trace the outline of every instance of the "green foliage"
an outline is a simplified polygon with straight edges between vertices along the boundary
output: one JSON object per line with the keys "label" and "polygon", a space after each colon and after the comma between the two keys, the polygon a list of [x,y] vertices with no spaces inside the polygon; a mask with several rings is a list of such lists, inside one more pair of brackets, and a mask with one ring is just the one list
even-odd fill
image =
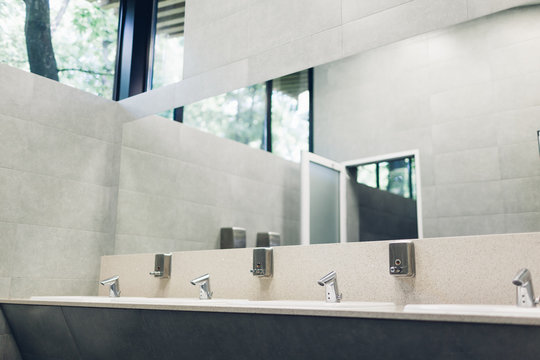
{"label": "green foliage", "polygon": [[214,97],[189,105],[184,108],[184,123],[190,125],[218,136],[244,143],[256,148],[261,148],[264,131],[264,122],[266,113],[265,106],[265,84],[257,84],[252,86],[234,91]]}
{"label": "green foliage", "polygon": [[[50,10],[52,29],[53,46],[59,70],[60,82],[105,97],[112,97],[113,80],[116,51],[116,45],[118,18],[116,9],[104,10],[95,3],[84,0],[67,0],[67,7],[62,14],[63,1],[50,1]],[[25,13],[25,3],[21,0],[6,0],[0,3],[0,41],[3,45],[0,49],[0,62],[25,70],[29,70],[24,33]]]}

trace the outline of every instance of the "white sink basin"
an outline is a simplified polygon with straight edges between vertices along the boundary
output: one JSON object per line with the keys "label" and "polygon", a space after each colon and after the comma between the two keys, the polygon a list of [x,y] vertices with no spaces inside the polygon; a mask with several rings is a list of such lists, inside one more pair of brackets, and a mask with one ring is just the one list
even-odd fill
{"label": "white sink basin", "polygon": [[470,315],[493,316],[526,317],[540,317],[540,308],[527,308],[508,305],[479,305],[457,304],[411,304],[404,307],[403,311],[409,313],[445,314],[458,315]]}
{"label": "white sink basin", "polygon": [[68,303],[72,304],[83,303],[108,304],[153,305],[185,306],[212,307],[222,308],[231,307],[235,308],[266,309],[319,310],[360,311],[396,311],[396,304],[385,302],[350,302],[344,301],[340,303],[327,303],[323,301],[272,300],[266,301],[255,301],[244,299],[222,299],[200,300],[197,298],[157,298],[135,297],[120,297],[88,296],[33,296],[30,300],[59,303]]}

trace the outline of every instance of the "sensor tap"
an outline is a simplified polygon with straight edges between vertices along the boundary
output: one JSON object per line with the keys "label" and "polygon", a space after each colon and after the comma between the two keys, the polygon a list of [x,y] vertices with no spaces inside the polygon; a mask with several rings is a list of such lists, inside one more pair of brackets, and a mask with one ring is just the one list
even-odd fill
{"label": "sensor tap", "polygon": [[211,299],[213,294],[210,289],[210,277],[208,273],[190,281],[192,285],[196,285],[199,284],[200,286],[200,294],[199,298],[202,300]]}
{"label": "sensor tap", "polygon": [[539,299],[535,299],[533,287],[531,274],[529,270],[524,268],[518,271],[518,272],[512,281],[513,284],[517,286],[516,293],[516,305],[522,307],[535,307],[539,303]]}
{"label": "sensor tap", "polygon": [[120,276],[116,275],[114,276],[104,280],[100,281],[100,284],[104,286],[109,284],[109,296],[112,297],[120,297],[119,277]]}
{"label": "sensor tap", "polygon": [[339,293],[337,281],[337,275],[335,271],[331,271],[331,272],[322,277],[317,283],[321,286],[325,286],[326,302],[337,303],[342,299],[342,295],[343,294]]}

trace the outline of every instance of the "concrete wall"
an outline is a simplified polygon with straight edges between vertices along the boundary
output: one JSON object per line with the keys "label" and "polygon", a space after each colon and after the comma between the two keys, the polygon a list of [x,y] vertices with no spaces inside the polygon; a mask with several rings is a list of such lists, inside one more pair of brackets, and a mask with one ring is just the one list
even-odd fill
{"label": "concrete wall", "polygon": [[0,64],[0,187],[0,297],[23,297],[33,294],[92,294],[96,292],[96,282],[99,272],[100,256],[112,253],[115,230],[116,206],[122,121],[129,118],[116,103],[77,90],[50,80]]}
{"label": "concrete wall", "polygon": [[376,189],[350,180],[347,189],[347,242],[418,238],[417,225],[417,209],[415,200],[396,195],[387,191]]}
{"label": "concrete wall", "polygon": [[255,246],[256,232],[274,231],[282,235],[282,244],[299,244],[300,190],[300,180],[299,165],[263,151],[229,140],[220,138],[172,121],[153,116],[124,125],[118,211],[118,221],[115,250],[115,254],[211,249],[219,248],[220,227],[244,227],[247,232],[247,246]]}
{"label": "concrete wall", "polygon": [[121,104],[139,117],[154,114],[232,90],[322,64],[420,34],[444,28],[506,9],[538,2],[529,0],[299,0],[292,1],[286,0],[264,1],[260,0],[188,0],[186,6],[184,81],[124,100]]}
{"label": "concrete wall", "polygon": [[419,148],[422,186],[424,233],[426,237],[540,231],[540,160],[536,133],[540,126],[540,7],[526,7],[501,13],[444,30],[416,37],[315,68],[315,152],[335,160],[343,161]]}

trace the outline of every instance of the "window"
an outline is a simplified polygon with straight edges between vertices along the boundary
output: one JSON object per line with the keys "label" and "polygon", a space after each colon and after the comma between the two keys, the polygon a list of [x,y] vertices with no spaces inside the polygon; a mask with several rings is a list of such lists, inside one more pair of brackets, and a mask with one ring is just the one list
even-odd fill
{"label": "window", "polygon": [[309,127],[310,105],[310,96],[308,76],[308,70],[306,70],[276,79],[272,80],[271,117],[272,125],[271,129],[272,133],[272,152],[287,159],[299,162],[301,151],[309,149]]}
{"label": "window", "polygon": [[207,132],[243,143],[253,147],[261,149],[263,144],[265,117],[265,93],[266,89],[264,84],[257,84],[249,87],[240,89],[224,94],[197,102],[184,107],[183,122],[186,124]]}
{"label": "window", "polygon": [[[153,79],[152,87],[156,88],[182,80],[183,70],[184,28],[185,6],[185,1],[173,0],[159,0],[157,5],[158,7],[156,23],[156,34],[154,44]],[[168,117],[172,115],[168,114]]]}
{"label": "window", "polygon": [[[272,80],[203,100],[186,106],[182,108],[182,116],[176,120],[210,133],[237,141],[259,149],[267,150],[292,161],[299,162],[301,151],[310,149],[311,98],[312,94],[310,77],[312,76],[312,68]],[[162,116],[172,118],[174,111],[170,110],[161,114]]]}
{"label": "window", "polygon": [[111,97],[113,88],[118,24],[118,8],[100,7],[98,3],[85,0],[42,1],[30,0],[25,2],[17,0],[8,0],[0,3],[1,30],[0,35],[0,62],[47,77],[100,96]]}
{"label": "window", "polygon": [[406,157],[364,164],[356,166],[356,182],[396,194],[406,198],[416,199],[416,181],[415,156]]}

